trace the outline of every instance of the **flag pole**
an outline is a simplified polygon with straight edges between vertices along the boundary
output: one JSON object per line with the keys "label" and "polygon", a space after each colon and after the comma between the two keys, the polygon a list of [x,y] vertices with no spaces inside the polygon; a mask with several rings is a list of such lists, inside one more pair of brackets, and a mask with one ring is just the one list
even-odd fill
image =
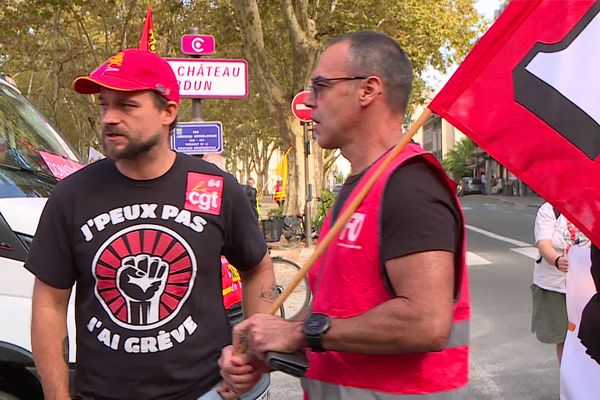
{"label": "flag pole", "polygon": [[298,273],[294,277],[282,293],[276,299],[269,312],[270,314],[274,314],[279,310],[281,306],[312,267],[318,258],[320,258],[334,238],[335,238],[350,219],[362,201],[370,191],[376,181],[386,168],[411,140],[418,130],[427,120],[433,112],[428,108],[425,109],[408,131],[395,146],[385,158],[363,187],[359,193],[340,216],[332,227],[327,233],[323,239],[319,240],[315,250]]}

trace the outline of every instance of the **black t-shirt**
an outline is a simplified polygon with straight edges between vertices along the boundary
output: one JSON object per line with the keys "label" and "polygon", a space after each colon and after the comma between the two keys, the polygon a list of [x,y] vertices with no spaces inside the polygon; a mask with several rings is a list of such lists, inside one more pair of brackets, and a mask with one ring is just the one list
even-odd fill
{"label": "black t-shirt", "polygon": [[[384,191],[381,220],[381,257],[383,261],[419,252],[441,250],[448,251],[458,254],[462,229],[460,214],[452,199],[454,195],[448,190],[441,172],[430,165],[421,157],[416,157],[403,164],[392,173]],[[353,189],[357,186],[366,171],[349,176],[340,191],[333,208],[333,218],[337,217]]]}
{"label": "black t-shirt", "polygon": [[232,176],[198,158],[178,153],[172,169],[159,178],[143,181],[132,180],[119,173],[112,160],[102,160],[86,167],[57,185],[44,210],[25,266],[41,280],[57,288],[70,288],[76,282],[77,363],[75,385],[78,394],[96,399],[195,399],[217,384],[220,378],[217,362],[222,347],[231,342],[230,326],[222,302],[221,270],[220,255],[225,255],[231,263],[243,271],[256,266],[266,252],[266,246],[240,186]]}
{"label": "black t-shirt", "polygon": [[257,203],[257,190],[253,187],[249,185],[243,185],[243,191],[245,195],[247,198],[248,202],[256,217],[258,216],[258,212],[256,207]]}

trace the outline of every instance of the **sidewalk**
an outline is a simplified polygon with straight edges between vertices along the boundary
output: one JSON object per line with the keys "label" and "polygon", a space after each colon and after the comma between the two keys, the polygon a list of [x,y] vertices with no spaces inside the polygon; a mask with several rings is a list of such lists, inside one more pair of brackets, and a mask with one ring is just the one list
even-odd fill
{"label": "sidewalk", "polygon": [[295,262],[301,266],[301,267],[305,265],[307,260],[311,256],[315,249],[315,245],[309,247],[305,247],[305,242],[291,244],[286,241],[283,237],[279,242],[274,242],[268,243],[271,250],[271,255],[283,257]]}
{"label": "sidewalk", "polygon": [[264,219],[268,218],[268,214],[269,210],[270,210],[277,207],[271,196],[263,196],[263,197],[259,202],[260,209],[260,213],[259,217],[260,219]]}
{"label": "sidewalk", "polygon": [[532,207],[537,208],[543,204],[545,200],[537,195],[521,196],[492,195],[469,195],[466,197],[476,196],[483,199],[483,198],[487,201],[517,205]]}

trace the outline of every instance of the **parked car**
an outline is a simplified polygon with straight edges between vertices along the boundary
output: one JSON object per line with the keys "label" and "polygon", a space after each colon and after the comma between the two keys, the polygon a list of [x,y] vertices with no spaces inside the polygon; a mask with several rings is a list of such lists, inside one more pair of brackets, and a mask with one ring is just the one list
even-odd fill
{"label": "parked car", "polygon": [[482,183],[479,178],[467,177],[462,177],[457,187],[457,195],[460,196],[468,194],[482,194]]}

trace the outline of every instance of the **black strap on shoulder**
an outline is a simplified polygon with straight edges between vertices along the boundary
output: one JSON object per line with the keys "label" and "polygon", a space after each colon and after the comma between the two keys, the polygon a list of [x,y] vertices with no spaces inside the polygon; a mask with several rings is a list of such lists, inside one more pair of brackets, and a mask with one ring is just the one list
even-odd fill
{"label": "black strap on shoulder", "polygon": [[558,219],[561,214],[561,213],[557,208],[553,207],[553,211],[556,219]]}

